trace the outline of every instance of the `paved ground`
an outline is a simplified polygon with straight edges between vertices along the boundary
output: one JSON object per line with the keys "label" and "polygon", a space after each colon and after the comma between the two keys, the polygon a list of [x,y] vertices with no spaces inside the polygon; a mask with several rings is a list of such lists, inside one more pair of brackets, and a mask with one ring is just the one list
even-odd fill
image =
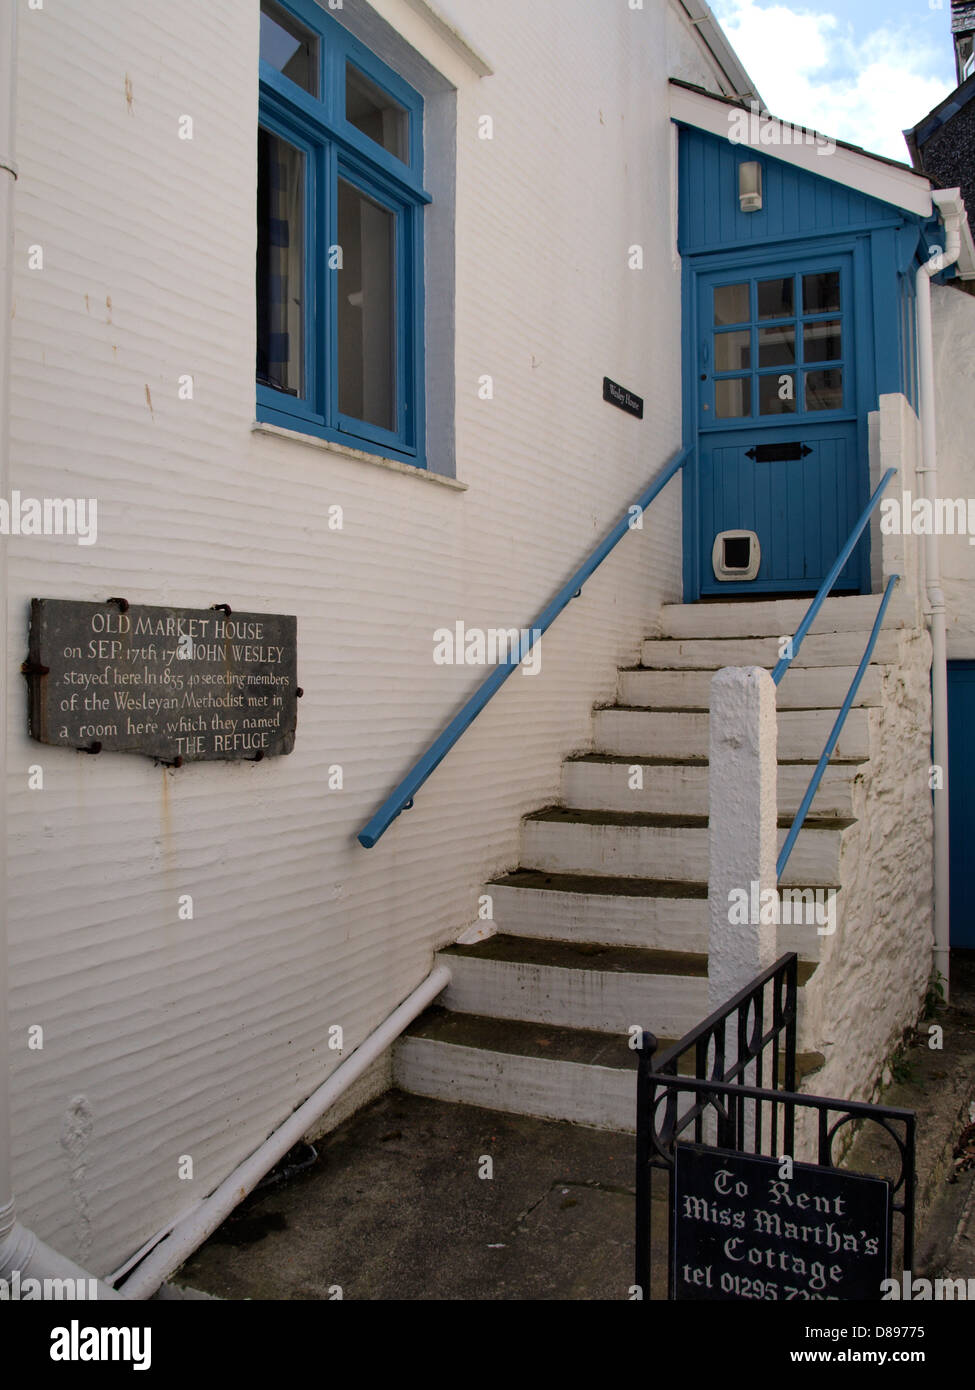
{"label": "paved ground", "polygon": [[[321,1142],[317,1164],[281,1187],[252,1195],[182,1270],[180,1282],[224,1299],[326,1300],[337,1285],[347,1300],[480,1300],[627,1299],[633,1279],[634,1137],[456,1105],[390,1092]],[[661,1243],[666,1230],[662,1203],[655,1203]]]}
{"label": "paved ground", "polygon": [[[223,1299],[320,1300],[336,1296],[365,1300],[626,1300],[633,1279],[634,1137],[437,1102],[392,1091],[320,1142],[318,1162],[286,1183],[251,1195],[182,1270],[177,1283]],[[884,1101],[918,1112],[918,1240],[915,1273],[975,1277],[975,1173],[949,1184],[950,1152],[975,1098],[975,952],[953,961],[952,1006],[933,1019],[944,1031],[944,1048],[931,1049],[926,1025],[899,1059]],[[889,1172],[892,1156],[882,1139],[864,1134],[845,1161],[858,1171]],[[654,1203],[656,1298],[663,1297],[666,1221],[662,1185]]]}

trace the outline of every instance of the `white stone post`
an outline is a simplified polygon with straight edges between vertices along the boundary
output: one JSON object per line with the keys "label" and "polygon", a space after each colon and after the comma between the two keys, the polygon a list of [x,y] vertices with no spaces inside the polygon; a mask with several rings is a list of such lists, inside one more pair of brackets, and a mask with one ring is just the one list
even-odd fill
{"label": "white stone post", "polygon": [[764,668],[726,668],[718,671],[711,682],[709,750],[709,1012],[718,1008],[776,960],[777,934],[773,911],[761,912],[761,904],[775,901],[761,894],[776,890],[777,794],[776,691],[770,675]]}

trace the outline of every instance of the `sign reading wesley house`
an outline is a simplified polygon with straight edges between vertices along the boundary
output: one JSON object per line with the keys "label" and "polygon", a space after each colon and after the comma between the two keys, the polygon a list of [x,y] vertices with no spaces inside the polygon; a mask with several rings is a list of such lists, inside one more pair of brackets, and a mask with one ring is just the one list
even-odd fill
{"label": "sign reading wesley house", "polygon": [[675,1147],[672,1221],[671,1298],[683,1300],[724,1300],[751,1299],[763,1301],[879,1300],[882,1280],[889,1274],[892,1210],[891,1185],[887,1180],[816,1165],[794,1162],[790,1179],[781,1176],[782,1164],[776,1159],[679,1142]]}
{"label": "sign reading wesley house", "polygon": [[30,688],[29,727],[31,736],[42,743],[94,752],[136,752],[167,762],[255,759],[292,752],[297,718],[296,618],[292,616],[130,605],[119,599],[100,603],[50,599],[32,599],[28,662],[23,667]]}

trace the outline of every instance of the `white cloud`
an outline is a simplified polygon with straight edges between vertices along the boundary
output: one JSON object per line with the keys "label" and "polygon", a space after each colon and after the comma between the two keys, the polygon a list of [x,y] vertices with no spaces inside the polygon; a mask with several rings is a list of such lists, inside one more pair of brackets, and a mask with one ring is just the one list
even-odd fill
{"label": "white cloud", "polygon": [[804,125],[903,162],[909,159],[901,131],[915,124],[952,89],[934,73],[942,58],[928,37],[906,27],[883,27],[858,40],[850,23],[833,14],[792,9],[781,3],[762,7],[753,0],[714,0],[714,12],[772,114],[784,120]]}

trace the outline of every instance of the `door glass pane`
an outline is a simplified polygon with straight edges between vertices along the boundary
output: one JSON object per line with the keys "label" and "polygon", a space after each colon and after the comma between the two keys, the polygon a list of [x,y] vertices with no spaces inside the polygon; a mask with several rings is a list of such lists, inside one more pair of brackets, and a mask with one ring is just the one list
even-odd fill
{"label": "door glass pane", "polygon": [[759,377],[759,412],[762,416],[794,413],[796,409],[795,390],[795,376],[790,373],[765,375]]}
{"label": "door glass pane", "polygon": [[260,58],[313,96],[318,96],[318,38],[272,0],[261,0],[260,37]]}
{"label": "door glass pane", "polygon": [[796,361],[795,329],[793,325],[763,328],[759,330],[758,367],[772,367],[782,365],[791,365]]}
{"label": "door glass pane", "polygon": [[838,270],[823,273],[803,275],[803,313],[810,314],[840,310],[840,278]]}
{"label": "door glass pane", "polygon": [[409,122],[407,110],[351,65],[346,64],[346,118],[352,125],[403,162],[409,161]]}
{"label": "door glass pane", "polygon": [[758,318],[762,320],[791,317],[794,312],[794,277],[789,277],[760,281],[757,286],[758,296]]}
{"label": "door glass pane", "polygon": [[719,372],[749,369],[751,364],[750,339],[750,330],[721,333],[715,335],[715,370]]}
{"label": "door glass pane", "polygon": [[842,383],[842,369],[838,368],[805,372],[805,407],[807,411],[841,409],[843,404]]}
{"label": "door glass pane", "polygon": [[750,378],[743,377],[715,381],[715,413],[718,418],[740,418],[750,415],[751,407],[751,389]]}
{"label": "door glass pane", "polygon": [[257,310],[257,381],[296,396],[303,395],[305,266],[304,245],[305,162],[303,153],[265,128],[258,128],[258,220],[256,284]]}
{"label": "door glass pane", "polygon": [[392,431],[396,431],[395,266],[395,215],[342,178],[338,184],[338,228],[343,267],[338,271],[338,337],[339,407],[340,413]]}
{"label": "door glass pane", "polygon": [[720,325],[748,322],[750,318],[749,293],[748,283],[716,287],[714,291],[714,323]]}
{"label": "door glass pane", "polygon": [[836,360],[842,356],[841,345],[841,321],[837,319],[814,322],[804,325],[804,361],[808,363]]}

